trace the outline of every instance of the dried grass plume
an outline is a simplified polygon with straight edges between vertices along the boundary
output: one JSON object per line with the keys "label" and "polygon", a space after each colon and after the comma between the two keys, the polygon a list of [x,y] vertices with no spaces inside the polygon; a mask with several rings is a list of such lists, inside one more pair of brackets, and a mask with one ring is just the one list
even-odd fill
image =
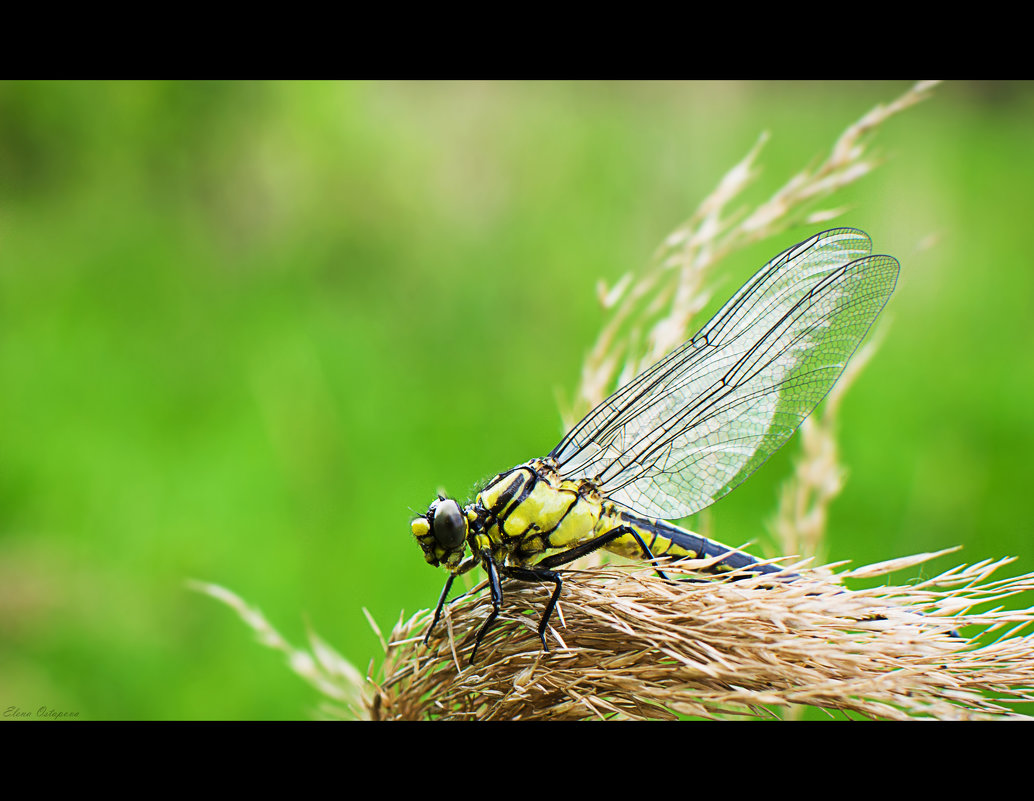
{"label": "dried grass plume", "polygon": [[[505,621],[490,630],[472,667],[467,662],[474,635],[492,606],[484,594],[473,594],[450,608],[450,626],[425,649],[420,643],[429,619],[424,614],[400,625],[392,632],[386,662],[367,699],[370,717],[378,719],[668,719],[683,715],[709,718],[735,716],[777,717],[773,709],[803,704],[866,718],[974,719],[1015,716],[1007,703],[1034,700],[1034,636],[990,637],[991,632],[1030,624],[1034,611],[958,611],[1034,588],[1034,574],[1002,581],[991,580],[998,563],[955,569],[915,585],[846,591],[839,583],[816,577],[774,582],[771,577],[693,583],[664,581],[647,569],[610,566],[572,575],[561,600],[565,626],[551,631],[554,651],[542,653],[535,627],[547,593],[544,587],[508,585]],[[939,554],[929,554],[839,574],[838,579],[893,572]],[[983,628],[984,641],[975,644],[952,633],[955,628]],[[674,566],[668,574],[688,573],[689,566]]]}
{"label": "dried grass plume", "polygon": [[[549,628],[550,653],[542,653],[535,627],[549,591],[540,585],[508,583],[505,610],[483,642],[475,665],[467,663],[476,632],[492,608],[482,586],[450,605],[428,648],[422,644],[432,614],[427,610],[397,624],[385,643],[385,662],[362,683],[357,670],[313,634],[310,651],[288,646],[258,612],[227,591],[207,584],[196,587],[233,606],[266,644],[284,652],[293,670],[313,685],[324,698],[323,716],[371,720],[672,719],[681,715],[711,718],[738,716],[777,717],[777,711],[801,704],[860,718],[961,720],[1023,717],[1009,705],[1034,701],[1034,636],[1018,634],[1034,620],[1034,609],[977,608],[1034,588],[1034,573],[997,581],[992,574],[1009,560],[956,568],[916,584],[847,591],[840,582],[889,574],[942,555],[934,552],[821,577],[808,572],[791,582],[763,575],[734,581],[669,582],[640,566],[609,566],[570,572],[558,610],[562,625]],[[671,577],[692,575],[693,562],[665,567]],[[981,634],[972,641],[955,632]]]}

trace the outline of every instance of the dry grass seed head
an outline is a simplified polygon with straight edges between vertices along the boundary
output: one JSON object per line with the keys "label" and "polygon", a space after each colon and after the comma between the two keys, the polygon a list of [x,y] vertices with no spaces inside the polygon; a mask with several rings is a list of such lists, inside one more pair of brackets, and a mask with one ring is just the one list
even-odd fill
{"label": "dry grass seed head", "polygon": [[[1029,700],[1034,678],[1034,640],[1024,636],[982,645],[951,636],[954,627],[1029,624],[1033,611],[958,614],[958,609],[1034,587],[1034,575],[978,587],[989,575],[987,564],[955,569],[914,587],[887,587],[851,592],[836,581],[807,576],[790,582],[767,576],[700,582],[668,582],[641,567],[613,566],[573,572],[563,588],[564,626],[552,626],[548,635],[551,651],[543,654],[535,629],[551,587],[509,581],[504,613],[483,640],[475,665],[467,663],[475,634],[492,608],[484,594],[470,594],[452,605],[446,627],[425,650],[421,639],[430,619],[424,614],[394,632],[381,678],[376,684],[378,718],[581,719],[601,718],[666,719],[678,714],[712,717],[735,715],[773,716],[772,707],[804,704],[876,718],[932,717],[946,719],[1012,715],[990,692],[1010,701]],[[856,571],[857,575],[901,568],[915,558]],[[690,572],[687,565],[665,567],[672,576]]]}

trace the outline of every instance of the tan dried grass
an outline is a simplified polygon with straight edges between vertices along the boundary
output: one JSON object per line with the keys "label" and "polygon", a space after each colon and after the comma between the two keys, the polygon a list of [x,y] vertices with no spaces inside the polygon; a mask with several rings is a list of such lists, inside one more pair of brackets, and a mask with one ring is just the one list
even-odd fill
{"label": "tan dried grass", "polygon": [[[452,605],[441,629],[426,649],[421,642],[430,618],[424,612],[393,630],[382,670],[367,697],[367,714],[373,719],[668,719],[678,717],[774,716],[773,708],[804,704],[870,718],[968,719],[1017,716],[1007,703],[1034,700],[1034,636],[1016,636],[1015,628],[1032,622],[1034,609],[973,611],[972,607],[1034,588],[1034,574],[995,582],[990,575],[1005,562],[958,568],[913,585],[846,591],[838,580],[901,570],[941,554],[928,554],[838,574],[835,581],[807,572],[790,582],[763,576],[693,583],[664,581],[647,568],[608,566],[570,574],[560,603],[565,624],[549,630],[550,653],[543,653],[535,628],[551,587],[507,582],[505,610],[480,647],[476,665],[467,663],[475,634],[492,607],[484,593],[472,593]],[[953,628],[983,628],[979,643],[951,635]],[[665,567],[669,575],[692,574],[690,564]],[[991,633],[1007,627],[1012,635],[992,640]]]}
{"label": "tan dried grass", "polygon": [[[1034,573],[997,581],[992,575],[1010,560],[959,567],[914,584],[847,591],[840,582],[886,575],[943,555],[935,552],[828,575],[805,570],[791,582],[768,576],[688,582],[665,581],[643,566],[610,566],[567,572],[562,599],[549,631],[550,653],[543,653],[535,630],[550,588],[507,581],[503,613],[483,641],[476,664],[467,664],[474,637],[492,607],[482,586],[451,604],[427,648],[422,643],[432,615],[427,609],[396,625],[385,645],[384,663],[363,682],[357,669],[312,633],[308,650],[291,647],[257,611],[226,590],[209,585],[194,586],[235,608],[265,645],[284,652],[292,669],[321,693],[323,717],[377,720],[672,719],[682,715],[708,718],[771,717],[803,704],[862,718],[963,720],[1024,717],[1010,705],[1034,700],[1034,635],[1019,633],[1034,620],[1034,609],[983,608],[1021,592],[1034,590]],[[703,563],[665,566],[669,576],[689,575]],[[952,636],[953,629],[973,637]]]}

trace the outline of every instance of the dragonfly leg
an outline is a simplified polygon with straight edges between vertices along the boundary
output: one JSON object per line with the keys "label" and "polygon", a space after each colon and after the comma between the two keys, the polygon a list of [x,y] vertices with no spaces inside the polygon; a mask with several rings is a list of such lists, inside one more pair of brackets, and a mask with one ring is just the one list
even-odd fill
{"label": "dragonfly leg", "polygon": [[[590,540],[561,553],[545,558],[536,563],[536,567],[551,568],[566,564],[603,547],[619,537],[627,534],[631,535],[642,549],[644,556],[647,560],[654,560],[654,555],[641,536],[634,528],[626,525],[621,525]],[[658,569],[656,571],[661,578],[668,579],[667,575],[662,571]]]}
{"label": "dragonfly leg", "polygon": [[549,651],[545,636],[545,632],[550,618],[558,601],[562,588],[562,580],[559,574],[552,570],[542,569],[537,565],[531,568],[511,567],[502,568],[505,576],[528,582],[544,582],[548,581],[554,583],[555,588],[547,605],[538,627],[538,632],[544,651]]}
{"label": "dragonfly leg", "polygon": [[490,552],[486,551],[482,554],[484,567],[488,573],[491,597],[493,609],[476,635],[474,647],[470,657],[469,664],[473,664],[478,649],[487,631],[499,615],[502,603],[502,592],[498,566]]}
{"label": "dragonfly leg", "polygon": [[[652,560],[654,556],[640,534],[630,526],[622,525],[568,550],[542,559],[532,567],[499,566],[488,550],[482,554],[482,563],[488,573],[493,606],[493,610],[477,634],[470,660],[472,665],[483,638],[500,613],[502,602],[500,575],[528,582],[552,582],[555,587],[540,621],[538,632],[544,651],[549,650],[545,636],[545,632],[562,590],[562,580],[559,574],[549,568],[567,564],[604,546],[623,535],[631,535],[642,549],[646,558]],[[661,578],[668,579],[664,571],[654,568]]]}
{"label": "dragonfly leg", "polygon": [[465,573],[480,564],[480,561],[472,556],[468,556],[455,570],[450,573],[439,599],[432,622],[428,629],[423,642],[425,646],[429,643],[430,635],[439,621],[453,582],[457,576]]}
{"label": "dragonfly leg", "polygon": [[453,582],[455,578],[455,574],[450,574],[443,589],[437,606],[433,620],[424,638],[424,646],[428,644],[431,633],[440,619],[442,611]]}
{"label": "dragonfly leg", "polygon": [[[643,539],[640,533],[632,526],[622,525],[613,530],[621,534],[630,534],[641,548],[645,559],[652,562],[656,558]],[[668,576],[661,570],[655,567],[655,571],[659,577],[666,580],[670,580]]]}
{"label": "dragonfly leg", "polygon": [[[549,568],[567,564],[604,546],[621,536],[628,534],[634,537],[648,559],[654,558],[652,553],[638,532],[632,527],[621,525],[590,540],[561,553],[544,558],[530,568],[508,567],[502,569],[504,574],[508,577],[530,582],[553,582],[555,587],[539,624],[538,632],[544,651],[548,651],[545,633],[550,618],[555,608],[562,590],[562,580],[559,574]],[[655,571],[664,579],[668,578],[662,571]]]}

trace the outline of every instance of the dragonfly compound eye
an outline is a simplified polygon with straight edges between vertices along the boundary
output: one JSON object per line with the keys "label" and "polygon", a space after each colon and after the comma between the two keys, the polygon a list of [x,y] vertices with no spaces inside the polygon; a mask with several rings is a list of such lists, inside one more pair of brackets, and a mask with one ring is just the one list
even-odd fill
{"label": "dragonfly compound eye", "polygon": [[434,536],[439,545],[448,550],[455,550],[461,547],[465,540],[467,532],[467,522],[457,502],[452,499],[444,499],[437,504],[434,511],[433,524]]}

